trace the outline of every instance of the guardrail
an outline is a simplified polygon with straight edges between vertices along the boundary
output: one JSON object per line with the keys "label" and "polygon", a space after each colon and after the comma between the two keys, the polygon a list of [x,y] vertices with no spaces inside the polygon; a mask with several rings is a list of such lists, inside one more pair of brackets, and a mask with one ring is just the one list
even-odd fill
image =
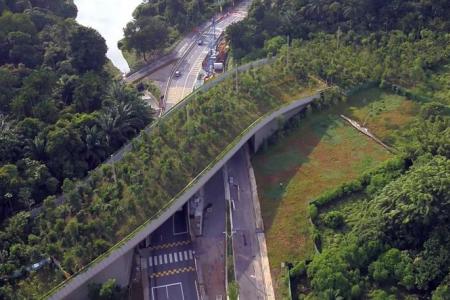
{"label": "guardrail", "polygon": [[[72,283],[74,284],[76,288],[80,286],[90,278],[95,275],[124,254],[133,248],[148,234],[145,229],[153,231],[158,224],[152,224],[164,215],[169,218],[171,211],[175,211],[185,203],[196,191],[200,187],[222,167],[228,159],[238,151],[244,143],[260,129],[278,116],[298,107],[309,103],[320,97],[321,90],[316,91],[313,95],[304,97],[298,100],[270,111],[260,117],[252,123],[229,143],[219,155],[215,158],[193,179],[179,192],[160,209],[146,221],[117,243],[103,254],[99,256],[69,278],[65,280],[45,294],[43,298],[61,299],[70,292],[62,293],[61,290]],[[85,275],[90,269],[92,274],[87,275],[83,282],[76,284],[72,282],[79,276]],[[103,262],[103,268],[95,272],[91,271],[94,266]],[[56,293],[61,292],[60,296]],[[164,221],[159,220],[161,224]]]}

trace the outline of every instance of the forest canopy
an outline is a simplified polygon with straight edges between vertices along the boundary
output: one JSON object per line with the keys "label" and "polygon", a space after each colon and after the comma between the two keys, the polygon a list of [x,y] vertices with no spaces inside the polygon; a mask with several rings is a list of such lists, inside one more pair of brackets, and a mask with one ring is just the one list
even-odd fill
{"label": "forest canopy", "polygon": [[64,179],[74,179],[83,177],[151,121],[151,110],[134,89],[117,82],[105,70],[107,48],[103,37],[94,29],[81,26],[74,21],[78,11],[73,2],[68,0],[48,1],[10,1],[0,0],[0,221],[22,210],[28,210],[41,203],[46,197],[60,192]]}

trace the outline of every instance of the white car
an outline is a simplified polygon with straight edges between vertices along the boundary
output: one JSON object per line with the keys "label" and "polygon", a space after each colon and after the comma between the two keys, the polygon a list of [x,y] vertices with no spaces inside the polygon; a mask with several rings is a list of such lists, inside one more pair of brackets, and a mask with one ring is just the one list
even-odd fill
{"label": "white car", "polygon": [[174,77],[178,77],[177,78],[181,76],[181,72],[180,71],[176,71],[174,75],[176,76]]}

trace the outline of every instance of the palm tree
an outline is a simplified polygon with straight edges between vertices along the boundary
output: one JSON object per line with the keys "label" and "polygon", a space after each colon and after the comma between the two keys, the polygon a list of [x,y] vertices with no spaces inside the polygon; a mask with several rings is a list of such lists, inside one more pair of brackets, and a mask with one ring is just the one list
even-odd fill
{"label": "palm tree", "polygon": [[46,152],[47,140],[44,135],[37,135],[34,139],[29,141],[27,146],[26,149],[29,155],[34,159],[40,161],[45,161],[47,157]]}
{"label": "palm tree", "polygon": [[82,139],[86,148],[85,151],[85,156],[87,161],[91,168],[97,165],[105,158],[107,154],[105,144],[106,144],[104,132],[97,127],[97,125],[91,127],[85,126],[83,129]]}

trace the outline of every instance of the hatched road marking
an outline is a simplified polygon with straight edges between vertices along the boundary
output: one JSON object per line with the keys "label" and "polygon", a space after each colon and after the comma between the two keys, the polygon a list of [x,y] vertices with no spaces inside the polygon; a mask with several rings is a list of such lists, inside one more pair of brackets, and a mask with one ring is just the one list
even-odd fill
{"label": "hatched road marking", "polygon": [[157,278],[175,275],[188,272],[195,272],[195,268],[191,266],[192,267],[186,267],[175,269],[164,271],[154,273],[149,276],[151,278]]}
{"label": "hatched road marking", "polygon": [[185,240],[187,241],[181,241],[170,243],[159,245],[151,247],[148,248],[151,250],[157,250],[166,249],[178,246],[181,246],[188,245],[192,242],[189,240]]}

